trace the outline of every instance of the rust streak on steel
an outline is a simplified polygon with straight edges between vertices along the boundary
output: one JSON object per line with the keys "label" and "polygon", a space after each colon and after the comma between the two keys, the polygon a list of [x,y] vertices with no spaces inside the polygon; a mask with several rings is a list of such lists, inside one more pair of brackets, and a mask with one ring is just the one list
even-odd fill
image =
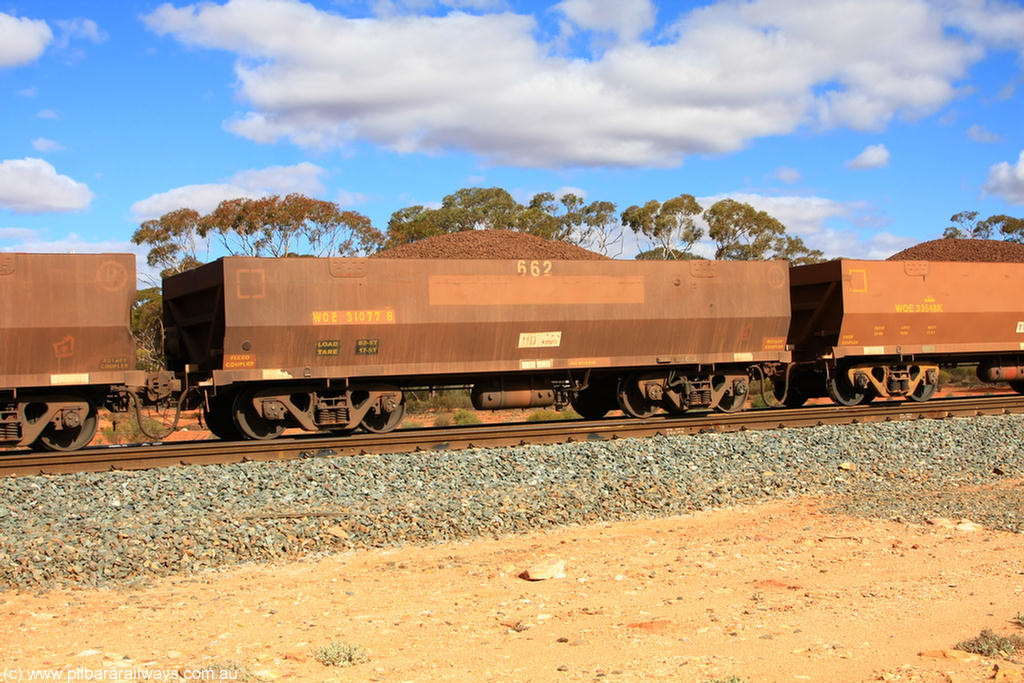
{"label": "rust streak on steel", "polygon": [[646,419],[609,418],[595,421],[567,421],[401,430],[385,434],[361,434],[345,437],[302,436],[263,442],[193,441],[126,447],[96,447],[68,454],[0,453],[0,477],[97,471],[143,469],[179,465],[198,465],[293,459],[304,457],[339,456],[409,452],[420,450],[456,450],[471,447],[509,446],[524,443],[547,443],[716,432],[921,419],[1024,413],[1024,396],[1014,394],[975,398],[944,398],[922,403],[893,401],[849,408],[827,405],[785,410],[762,409],[729,414],[707,413],[678,418],[661,415]]}

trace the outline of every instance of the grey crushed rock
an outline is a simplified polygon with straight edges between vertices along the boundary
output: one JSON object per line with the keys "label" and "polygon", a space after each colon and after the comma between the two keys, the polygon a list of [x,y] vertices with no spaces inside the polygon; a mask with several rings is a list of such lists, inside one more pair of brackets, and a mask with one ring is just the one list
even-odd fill
{"label": "grey crushed rock", "polygon": [[0,587],[39,587],[63,584],[91,586],[140,581],[152,576],[185,573],[244,562],[283,559],[358,548],[434,542],[518,533],[564,525],[673,515],[738,503],[811,494],[831,494],[837,511],[871,517],[919,522],[932,517],[968,518],[988,528],[1024,532],[1024,489],[1018,484],[980,493],[972,489],[965,495],[955,489],[1018,481],[1024,474],[1024,458],[1018,445],[1024,416],[1002,416],[871,424],[443,452],[331,458],[7,479],[0,483]]}

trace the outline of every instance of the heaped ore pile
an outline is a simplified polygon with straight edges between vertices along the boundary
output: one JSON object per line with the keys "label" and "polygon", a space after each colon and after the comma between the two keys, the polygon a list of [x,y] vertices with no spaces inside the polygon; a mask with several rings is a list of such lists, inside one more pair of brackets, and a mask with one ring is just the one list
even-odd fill
{"label": "heaped ore pile", "polygon": [[430,237],[380,252],[373,256],[381,258],[400,258],[421,259],[436,258],[459,259],[541,259],[564,260],[608,260],[606,256],[566,243],[547,240],[533,235],[507,230],[471,230]]}
{"label": "heaped ore pile", "polygon": [[1024,244],[1020,244],[998,240],[970,239],[938,239],[917,244],[891,256],[888,260],[954,261],[987,262],[1024,262]]}

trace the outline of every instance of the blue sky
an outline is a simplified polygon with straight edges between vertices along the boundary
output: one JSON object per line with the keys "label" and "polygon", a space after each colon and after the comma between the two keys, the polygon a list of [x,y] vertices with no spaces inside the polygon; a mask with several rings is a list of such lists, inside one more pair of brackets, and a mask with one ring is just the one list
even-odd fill
{"label": "blue sky", "polygon": [[537,191],[571,191],[625,207],[688,192],[706,206],[727,195],[766,210],[829,256],[882,258],[908,245],[939,236],[957,211],[1024,216],[1024,5],[994,0],[858,0],[854,2],[586,0],[535,2],[512,0],[220,0],[203,4],[140,2],[94,3],[0,0],[0,251],[144,251],[128,243],[139,222],[184,205],[209,211],[223,198],[300,191],[363,212],[382,230],[393,211],[414,204],[432,205],[463,186],[501,186],[525,203]]}

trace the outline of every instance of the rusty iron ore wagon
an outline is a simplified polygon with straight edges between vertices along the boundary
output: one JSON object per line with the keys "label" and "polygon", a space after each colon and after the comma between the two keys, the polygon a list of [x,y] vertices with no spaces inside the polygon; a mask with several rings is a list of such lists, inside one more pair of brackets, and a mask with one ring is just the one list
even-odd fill
{"label": "rusty iron ore wagon", "polygon": [[135,370],[135,347],[130,328],[130,313],[135,297],[135,256],[131,254],[52,254],[0,253],[0,445],[28,445],[51,450],[73,450],[88,444],[97,429],[97,407],[104,406],[124,409],[125,389],[146,387],[146,373]]}
{"label": "rusty iron ore wagon", "polygon": [[874,261],[838,260],[790,269],[792,316],[788,343],[794,350],[794,363],[786,404],[798,405],[809,397],[827,395],[840,405],[855,405],[880,397],[903,397],[920,402],[929,399],[936,390],[940,365],[978,363],[977,376],[984,382],[1008,382],[1017,391],[1024,394],[1024,305],[1020,302],[1024,286],[1024,264],[909,261]]}
{"label": "rusty iron ore wagon", "polygon": [[481,410],[571,403],[583,415],[594,419],[617,407],[634,416],[649,416],[661,408],[677,414],[693,407],[735,410],[745,406],[751,367],[777,368],[791,359],[785,342],[790,320],[788,268],[785,262],[482,260],[228,257],[163,281],[169,367],[201,390],[208,425],[221,438],[273,438],[288,426],[344,432],[361,426],[369,431],[389,431],[400,423],[404,410],[403,394],[412,387],[471,385],[473,402]]}

